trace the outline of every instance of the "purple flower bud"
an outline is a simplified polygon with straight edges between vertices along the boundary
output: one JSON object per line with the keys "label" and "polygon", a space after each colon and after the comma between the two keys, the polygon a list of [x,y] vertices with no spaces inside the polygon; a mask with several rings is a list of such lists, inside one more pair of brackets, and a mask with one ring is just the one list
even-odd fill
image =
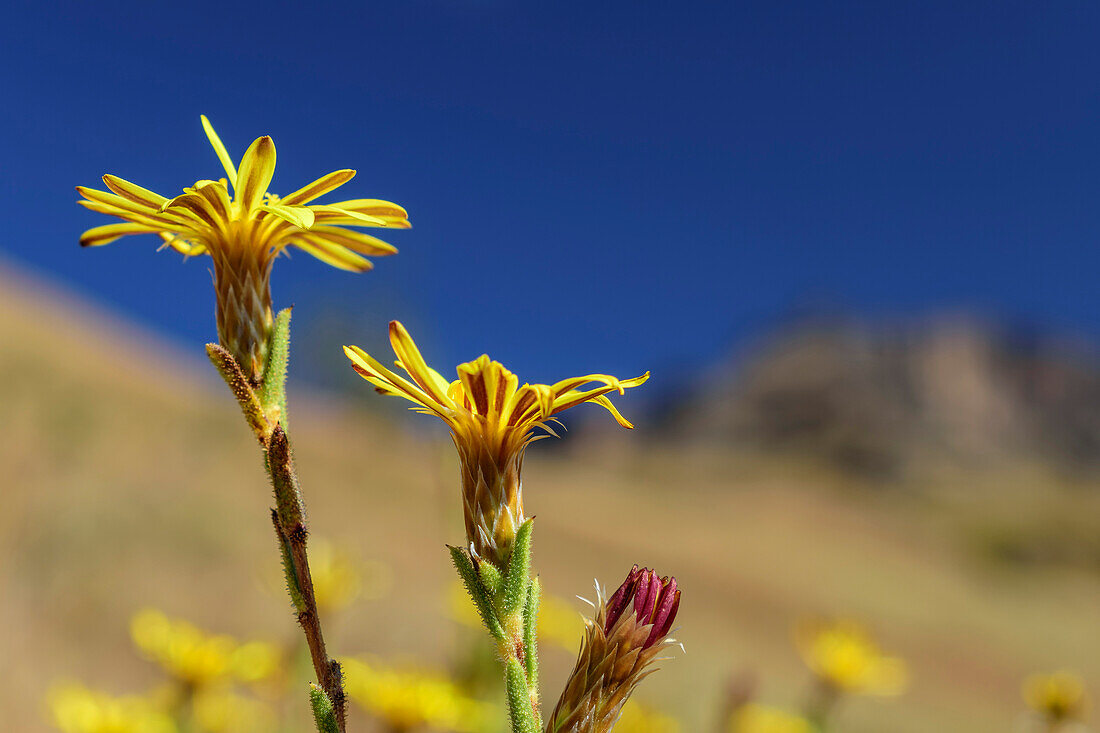
{"label": "purple flower bud", "polygon": [[632,608],[636,624],[654,626],[643,648],[652,647],[669,633],[678,610],[680,594],[675,578],[661,578],[653,571],[647,568],[640,570],[636,564],[631,570],[626,579],[607,602],[603,627],[605,634],[610,634],[612,629],[628,609]]}

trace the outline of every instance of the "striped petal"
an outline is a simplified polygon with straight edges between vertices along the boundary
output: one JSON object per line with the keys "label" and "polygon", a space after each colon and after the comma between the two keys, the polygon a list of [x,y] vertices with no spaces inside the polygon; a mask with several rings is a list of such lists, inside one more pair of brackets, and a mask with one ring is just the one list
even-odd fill
{"label": "striped petal", "polygon": [[270,184],[275,169],[276,159],[276,148],[270,136],[263,136],[255,140],[243,156],[237,176],[238,184],[235,188],[236,200],[244,213],[253,210],[260,203]]}
{"label": "striped petal", "polygon": [[236,191],[237,185],[237,171],[233,162],[227,150],[205,115],[200,115],[203,128],[223,167],[226,172],[229,182]]}
{"label": "striped petal", "polygon": [[329,205],[311,205],[310,208],[315,212],[318,223],[341,224],[347,224],[358,226],[386,227],[389,223],[385,219],[345,210]]}
{"label": "striped petal", "polygon": [[[183,218],[177,214],[170,212],[163,212],[143,205],[117,195],[77,185],[76,190],[88,201],[84,202],[78,202],[93,210],[118,216],[129,214],[135,215],[147,221],[153,221],[162,222],[166,228],[186,226],[193,217]],[[93,203],[100,206],[92,206]]]}
{"label": "striped petal", "polygon": [[190,214],[211,228],[218,229],[224,220],[219,219],[215,206],[209,202],[205,196],[197,193],[186,193],[175,197],[163,205],[163,213],[171,213]]}
{"label": "striped petal", "polygon": [[358,232],[332,226],[327,226],[315,224],[310,230],[310,234],[316,235],[330,242],[367,256],[385,256],[397,253],[397,248],[375,237]]}
{"label": "striped petal", "polygon": [[107,187],[116,194],[131,201],[157,210],[167,199],[163,196],[113,175],[107,174],[101,177]]}
{"label": "striped petal", "polygon": [[81,200],[76,203],[95,212],[118,217],[130,222],[159,229],[172,230],[183,227],[177,222],[168,220],[165,216],[157,214],[151,215],[145,215],[123,210],[102,202],[87,200]]}
{"label": "striped petal", "polygon": [[311,236],[308,232],[301,232],[291,241],[292,245],[321,261],[336,268],[354,272],[362,272],[372,269],[373,265],[370,261],[351,251],[320,238]]}
{"label": "striped petal", "polygon": [[408,214],[404,208],[392,202],[375,199],[356,199],[347,201],[335,202],[329,205],[337,208],[377,217],[387,217],[399,219],[408,219]]}
{"label": "striped petal", "polygon": [[80,245],[84,247],[102,246],[127,235],[158,232],[158,228],[132,223],[119,223],[95,227],[84,232],[80,238]]}
{"label": "striped petal", "polygon": [[439,404],[417,386],[387,368],[357,346],[344,346],[345,355],[350,359],[356,371],[379,390],[392,395],[403,397],[433,412],[446,420],[450,417],[443,405]]}
{"label": "striped petal", "polygon": [[405,327],[399,321],[391,321],[389,328],[389,335],[392,347],[402,366],[422,389],[433,399],[443,406],[454,408],[447,394],[448,382],[438,373],[427,365],[418,348]]}
{"label": "striped petal", "polygon": [[305,186],[282,198],[282,202],[289,205],[298,205],[307,203],[339,187],[352,179],[356,175],[356,170],[342,169],[327,174]]}
{"label": "striped petal", "polygon": [[459,365],[457,371],[463,387],[473,404],[478,414],[496,422],[510,403],[518,388],[518,379],[515,374],[506,369],[500,362],[492,361],[487,355],[483,355],[476,360]]}

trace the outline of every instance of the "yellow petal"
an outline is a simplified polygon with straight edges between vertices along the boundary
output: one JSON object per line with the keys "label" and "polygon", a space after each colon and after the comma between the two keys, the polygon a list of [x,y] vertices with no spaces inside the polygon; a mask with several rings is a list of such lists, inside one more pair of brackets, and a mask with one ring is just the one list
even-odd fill
{"label": "yellow petal", "polygon": [[77,185],[76,190],[88,201],[84,202],[77,202],[93,210],[138,221],[140,223],[155,222],[160,223],[167,228],[187,226],[189,219],[172,212],[161,212],[117,195]]}
{"label": "yellow petal", "polygon": [[276,159],[276,150],[272,139],[267,135],[255,140],[243,156],[237,178],[238,183],[235,187],[235,197],[243,212],[251,211],[260,203],[270,184],[275,169]]}
{"label": "yellow petal", "polygon": [[465,391],[472,401],[478,414],[493,419],[498,419],[514,396],[518,383],[516,375],[508,370],[499,362],[491,361],[487,355],[483,355],[476,360],[459,365],[457,371]]}
{"label": "yellow petal", "polygon": [[348,250],[316,237],[311,237],[306,231],[296,235],[290,243],[319,260],[329,265],[346,271],[361,272],[372,269],[373,265],[370,261]]}
{"label": "yellow petal", "polygon": [[202,223],[216,229],[220,228],[224,220],[219,219],[216,209],[203,195],[196,193],[186,193],[175,197],[163,205],[164,213],[174,213],[196,217]]}
{"label": "yellow petal", "polygon": [[214,130],[206,115],[200,115],[203,128],[222,165],[226,172],[230,184],[236,189],[237,185],[237,172],[235,166],[224,145]]}
{"label": "yellow petal", "polygon": [[327,226],[315,224],[309,232],[332,243],[349,249],[367,256],[385,256],[397,253],[397,248],[377,238],[358,232],[332,226]]}
{"label": "yellow petal", "polygon": [[389,335],[392,347],[403,367],[420,387],[433,399],[441,405],[453,408],[453,404],[446,393],[446,381],[436,372],[427,365],[415,343],[405,327],[399,322],[395,320],[390,322]]}
{"label": "yellow petal", "polygon": [[163,196],[113,175],[107,174],[102,179],[110,190],[122,197],[151,208],[159,208],[167,199]]}
{"label": "yellow petal", "polygon": [[322,223],[341,223],[359,226],[385,227],[389,224],[385,219],[345,210],[329,205],[313,205],[309,207],[317,214],[317,220]]}
{"label": "yellow petal", "polygon": [[375,359],[358,347],[354,346],[344,346],[344,352],[352,362],[357,372],[377,388],[389,394],[403,397],[424,407],[447,420],[447,414],[442,410],[442,406],[437,404],[418,387],[388,369]]}
{"label": "yellow petal", "polygon": [[555,396],[559,396],[590,382],[600,382],[619,391],[620,395],[623,392],[619,385],[619,380],[615,377],[610,375],[596,374],[591,374],[560,381],[551,386],[551,391]]}
{"label": "yellow petal", "polygon": [[313,226],[314,218],[314,214],[308,207],[300,206],[288,206],[281,204],[259,205],[258,209],[272,214],[302,229],[308,229]]}
{"label": "yellow petal", "polygon": [[80,245],[85,247],[105,245],[118,239],[123,236],[133,234],[152,233],[158,231],[158,228],[132,223],[121,223],[98,226],[84,232],[80,238]]}
{"label": "yellow petal", "polygon": [[182,226],[177,222],[168,220],[160,215],[144,215],[126,211],[102,202],[87,200],[81,200],[76,203],[95,212],[118,217],[130,222],[154,228],[173,230]]}
{"label": "yellow petal", "polygon": [[192,189],[206,200],[218,220],[227,221],[231,218],[231,202],[223,179],[219,181],[198,181]]}
{"label": "yellow petal", "polygon": [[354,199],[330,204],[331,206],[346,210],[377,217],[389,217],[401,219],[408,219],[408,214],[404,208],[392,202],[375,199]]}
{"label": "yellow petal", "polygon": [[282,198],[282,202],[289,205],[298,205],[307,203],[337,188],[352,179],[356,175],[356,170],[344,169],[329,173],[286,196]]}

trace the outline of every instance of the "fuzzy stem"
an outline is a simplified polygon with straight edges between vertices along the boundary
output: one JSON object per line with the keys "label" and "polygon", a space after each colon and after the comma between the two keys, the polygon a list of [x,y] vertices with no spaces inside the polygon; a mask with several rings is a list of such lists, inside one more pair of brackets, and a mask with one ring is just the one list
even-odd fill
{"label": "fuzzy stem", "polygon": [[274,490],[276,505],[272,510],[272,519],[282,557],[288,590],[306,639],[317,680],[332,709],[339,733],[346,733],[346,699],[341,668],[338,662],[328,656],[316,603],[307,552],[308,531],[305,507],[285,428],[280,419],[286,415],[284,386],[290,312],[288,308],[277,319],[267,354],[274,356],[267,365],[264,380],[255,385],[250,382],[231,352],[215,344],[207,345],[208,355],[235,395],[246,420],[264,450],[265,466]]}
{"label": "fuzzy stem", "polygon": [[289,567],[284,567],[294,575],[287,578],[292,600],[296,607],[298,621],[304,632],[318,682],[332,704],[340,732],[345,731],[346,703],[341,669],[338,662],[328,656],[321,627],[311,576],[307,551],[308,530],[305,517],[305,509],[286,434],[279,425],[273,431],[267,448],[266,463],[276,493],[276,507],[273,511],[274,524],[280,545],[287,548],[290,558]]}

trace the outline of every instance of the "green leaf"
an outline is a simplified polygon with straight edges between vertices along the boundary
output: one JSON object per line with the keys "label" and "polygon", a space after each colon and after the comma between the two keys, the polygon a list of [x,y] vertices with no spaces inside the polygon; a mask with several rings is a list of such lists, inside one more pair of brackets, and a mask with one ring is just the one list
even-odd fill
{"label": "green leaf", "polygon": [[504,595],[503,614],[505,619],[511,618],[517,614],[521,613],[527,599],[528,591],[531,555],[531,540],[533,528],[533,519],[528,519],[520,528],[517,533],[511,558],[508,567],[503,590]]}
{"label": "green leaf", "polygon": [[292,308],[286,308],[279,312],[275,319],[268,345],[268,355],[259,392],[259,400],[264,412],[270,415],[274,407],[278,409],[278,422],[286,428],[288,424],[285,390],[290,341],[289,328]]}
{"label": "green leaf", "polygon": [[333,704],[326,693],[316,685],[311,683],[310,688],[310,700],[318,733],[340,733]]}
{"label": "green leaf", "polygon": [[528,594],[523,616],[524,626],[524,635],[525,665],[528,684],[531,688],[537,690],[538,686],[538,660],[537,637],[537,623],[541,592],[540,581],[536,578],[528,585]]}
{"label": "green leaf", "polygon": [[453,563],[490,634],[500,643],[504,643],[505,635],[500,623],[493,609],[492,602],[480,580],[467,553],[463,549],[448,546]]}
{"label": "green leaf", "polygon": [[517,659],[512,658],[507,661],[505,670],[506,682],[506,692],[512,733],[539,733],[540,726],[533,709],[526,679],[525,671]]}

